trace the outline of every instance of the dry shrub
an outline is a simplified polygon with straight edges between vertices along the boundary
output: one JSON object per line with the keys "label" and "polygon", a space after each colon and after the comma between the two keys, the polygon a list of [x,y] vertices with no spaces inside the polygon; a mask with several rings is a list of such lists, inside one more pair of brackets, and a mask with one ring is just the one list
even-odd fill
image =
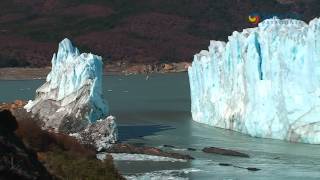
{"label": "dry shrub", "polygon": [[111,180],[124,179],[118,172],[114,165],[111,157],[109,157],[105,160],[101,161],[95,158],[95,150],[91,147],[87,147],[81,144],[74,138],[64,134],[51,132],[43,130],[32,120],[26,119],[24,120],[18,120],[19,126],[16,133],[28,147],[36,151],[37,153],[38,160],[43,163],[50,173],[53,174],[60,179],[72,179],[76,180],[89,179],[105,180],[106,179]]}
{"label": "dry shrub", "polygon": [[124,179],[118,172],[113,163],[112,159],[109,158],[103,161],[98,160],[93,158],[80,157],[73,154],[63,152],[63,151],[56,150],[52,152],[46,153],[46,158],[45,162],[47,167],[49,168],[52,173],[56,175],[62,179],[70,179],[79,180],[86,179],[107,180],[105,179],[111,180]]}
{"label": "dry shrub", "polygon": [[27,146],[37,152],[46,152],[51,151],[54,149],[60,149],[64,151],[67,151],[74,154],[78,154],[84,156],[94,156],[96,151],[91,147],[86,147],[78,142],[75,138],[69,136],[64,134],[46,131],[41,129],[34,121],[28,119],[24,120],[20,120],[18,129],[16,130],[16,134],[20,137]]}
{"label": "dry shrub", "polygon": [[38,152],[44,152],[49,150],[50,148],[49,146],[55,143],[53,138],[46,132],[40,129],[38,125],[34,122],[31,120],[20,120],[18,129],[16,130],[16,134],[21,138],[26,146]]}

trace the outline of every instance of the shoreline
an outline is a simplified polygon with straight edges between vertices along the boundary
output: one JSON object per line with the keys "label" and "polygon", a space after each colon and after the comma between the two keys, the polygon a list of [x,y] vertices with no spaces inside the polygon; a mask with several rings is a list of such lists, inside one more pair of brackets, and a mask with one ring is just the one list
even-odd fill
{"label": "shoreline", "polygon": [[[162,149],[157,147],[149,146],[141,145],[143,146],[126,143],[122,143],[119,141],[113,144],[109,147],[100,152],[96,152],[96,158],[100,160],[105,160],[107,155],[108,154],[112,154],[118,157],[124,154],[128,154],[132,157],[133,156],[141,156],[141,155],[149,157],[152,156],[156,158],[159,158],[166,161],[179,161],[185,162],[195,159],[187,153],[179,153]],[[15,100],[14,102],[6,103],[0,103],[0,111],[9,110],[13,116],[17,121],[18,123],[22,123],[26,121],[26,120],[30,120],[36,124],[33,125],[41,125],[37,123],[41,120],[36,117],[34,117],[32,113],[28,111],[24,108],[28,101],[20,100]],[[61,135],[65,137],[73,138],[79,143],[83,145],[88,145],[89,148],[92,144],[77,138],[67,133],[55,131],[47,128],[42,130],[52,134],[57,134]],[[99,158],[99,153],[101,158]]]}
{"label": "shoreline", "polygon": [[[188,67],[190,66],[190,62],[181,62],[177,63],[170,63],[148,64],[131,64],[119,63],[107,64],[104,66],[103,73],[104,76],[113,75],[126,75],[145,74],[160,73],[160,74],[164,73],[168,73],[187,72]],[[46,79],[47,76],[51,69],[50,67],[37,68],[23,67],[10,67],[6,68],[0,68],[0,80],[29,80]]]}

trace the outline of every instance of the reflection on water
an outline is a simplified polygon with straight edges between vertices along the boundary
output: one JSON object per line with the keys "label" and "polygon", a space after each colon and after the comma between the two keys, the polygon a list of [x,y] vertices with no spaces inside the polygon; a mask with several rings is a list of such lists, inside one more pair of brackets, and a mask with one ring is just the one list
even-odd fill
{"label": "reflection on water", "polygon": [[[190,112],[189,85],[187,75],[183,73],[177,74],[151,75],[148,81],[143,75],[129,76],[107,76],[104,80],[104,94],[109,103],[111,114],[117,117],[121,141],[143,145],[162,147],[166,144],[175,146],[175,148],[166,148],[164,149],[183,153],[187,153],[197,159],[187,162],[120,161],[115,162],[121,172],[131,178],[150,179],[150,177],[161,177],[166,180],[171,177],[185,179],[267,179],[320,179],[320,145],[296,144],[275,140],[254,138],[231,131],[209,127],[192,121]],[[0,101],[12,101],[16,99],[29,99],[33,97],[35,89],[43,83],[41,79],[30,81],[0,81],[1,96]],[[221,147],[237,150],[249,154],[250,158],[229,157],[202,153],[201,149],[209,146]],[[243,167],[257,167],[262,171],[253,172],[243,169],[225,166],[219,166],[219,163],[228,163]],[[197,151],[186,151],[187,148],[193,148]]]}

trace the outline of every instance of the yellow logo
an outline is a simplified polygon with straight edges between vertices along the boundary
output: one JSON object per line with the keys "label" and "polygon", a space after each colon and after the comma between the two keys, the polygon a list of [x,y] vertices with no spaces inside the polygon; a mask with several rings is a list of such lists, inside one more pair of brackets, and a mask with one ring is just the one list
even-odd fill
{"label": "yellow logo", "polygon": [[256,15],[249,15],[248,17],[248,21],[253,24],[258,24],[260,21],[260,16]]}

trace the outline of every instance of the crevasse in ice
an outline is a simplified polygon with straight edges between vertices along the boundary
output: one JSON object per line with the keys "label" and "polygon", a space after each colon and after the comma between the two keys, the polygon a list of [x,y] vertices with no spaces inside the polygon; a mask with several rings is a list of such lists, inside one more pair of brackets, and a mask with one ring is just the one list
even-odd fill
{"label": "crevasse in ice", "polygon": [[271,138],[297,142],[320,144],[320,19],[316,18],[308,24],[302,21],[289,19],[282,20],[274,18],[263,21],[255,28],[244,29],[243,32],[235,32],[229,37],[227,43],[219,41],[211,41],[208,51],[204,50],[194,56],[194,61],[188,71],[191,91],[191,108],[193,120],[220,128],[230,129],[256,137]]}

